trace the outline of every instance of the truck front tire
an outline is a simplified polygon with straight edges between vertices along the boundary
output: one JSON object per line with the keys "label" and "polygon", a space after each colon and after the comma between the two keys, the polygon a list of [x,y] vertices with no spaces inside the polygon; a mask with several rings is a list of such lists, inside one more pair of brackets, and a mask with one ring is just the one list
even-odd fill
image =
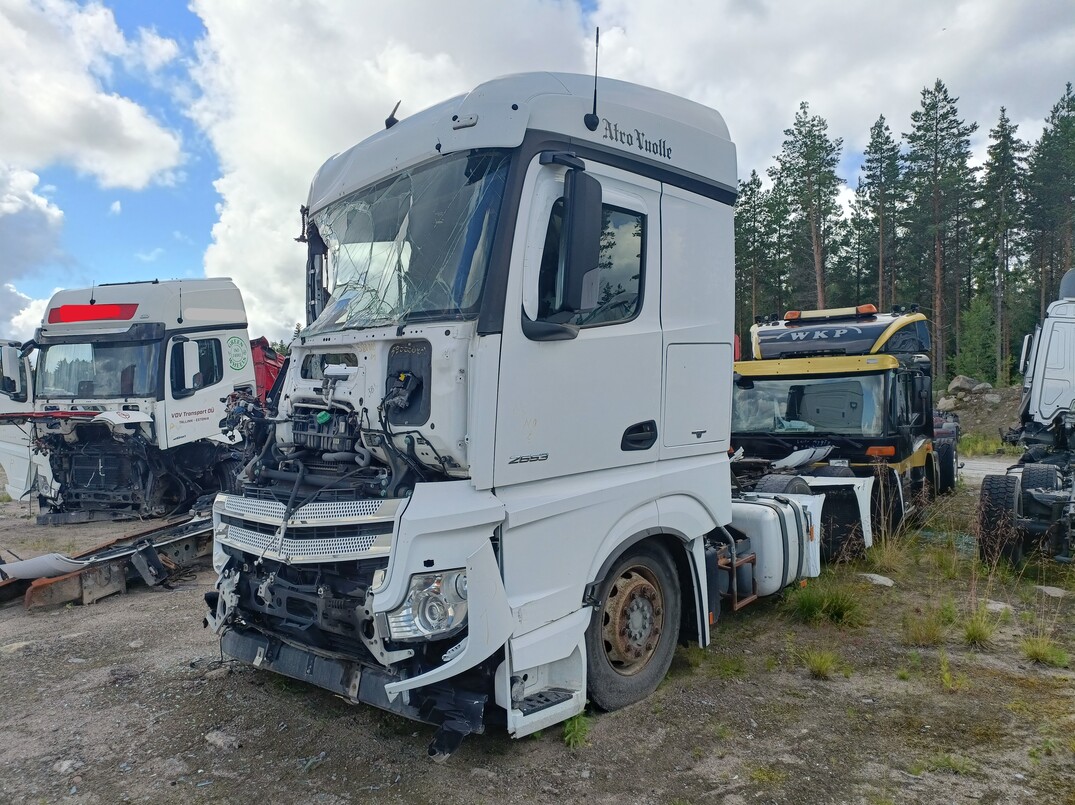
{"label": "truck front tire", "polygon": [[1022,562],[1024,554],[1023,537],[1016,527],[1016,519],[1019,513],[1021,500],[1020,479],[1017,475],[986,475],[982,482],[979,507],[978,538],[980,559],[990,567],[1004,558],[1015,566]]}
{"label": "truck front tire", "polygon": [[945,495],[954,491],[957,483],[958,465],[958,455],[955,443],[944,441],[936,444],[936,454],[938,465],[938,474],[937,495]]}
{"label": "truck front tire", "polygon": [[590,701],[603,710],[612,711],[640,701],[654,691],[666,674],[671,663],[678,638],[681,612],[681,593],[679,581],[673,562],[665,549],[653,543],[644,543],[631,548],[615,564],[601,583],[596,603],[586,635],[588,694]]}

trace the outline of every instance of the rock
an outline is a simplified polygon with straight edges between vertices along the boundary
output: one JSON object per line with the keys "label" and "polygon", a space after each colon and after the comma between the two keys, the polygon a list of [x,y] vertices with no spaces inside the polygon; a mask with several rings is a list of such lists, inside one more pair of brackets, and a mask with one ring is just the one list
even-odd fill
{"label": "rock", "polygon": [[1000,613],[1008,611],[1012,611],[1011,605],[1006,603],[992,600],[986,600],[984,605],[987,612],[994,613]]}
{"label": "rock", "polygon": [[20,641],[12,643],[0,647],[0,652],[7,654],[13,654],[20,651],[24,648],[32,645],[32,641]]}
{"label": "rock", "polygon": [[999,394],[991,393],[987,393],[982,396],[982,399],[987,403],[995,405],[1000,403],[1002,399]]}
{"label": "rock", "polygon": [[1063,589],[1051,586],[1036,585],[1034,589],[1049,597],[1056,598],[1064,598],[1068,593]]}
{"label": "rock", "polygon": [[328,757],[327,752],[323,751],[317,755],[307,758],[300,759],[301,769],[303,773],[307,773],[319,767]]}
{"label": "rock", "polygon": [[592,773],[588,770],[584,769],[585,770],[582,770],[580,775],[582,780],[583,779],[590,779]]}
{"label": "rock", "polygon": [[75,657],[69,657],[67,660],[68,663],[75,664],[82,664],[87,662],[87,660],[83,658]]}
{"label": "rock", "polygon": [[966,400],[967,398],[967,393],[963,391],[959,391],[956,395],[956,398],[961,401]]}
{"label": "rock", "polygon": [[128,643],[128,647],[134,649],[139,649],[144,647],[145,643],[141,640],[135,640]]}
{"label": "rock", "polygon": [[208,671],[205,673],[204,678],[209,679],[218,679],[226,677],[230,674],[230,668],[223,666]]}
{"label": "rock", "polygon": [[976,386],[980,385],[980,381],[963,375],[958,375],[948,384],[947,392],[968,392],[973,390]]}
{"label": "rock", "polygon": [[987,382],[982,382],[975,385],[971,390],[970,388],[971,393],[980,394],[984,393],[993,389],[993,385]]}
{"label": "rock", "polygon": [[478,767],[476,767],[471,769],[471,776],[491,780],[495,779],[498,775],[496,773],[490,770]]}
{"label": "rock", "polygon": [[53,764],[52,771],[58,774],[64,775],[81,768],[84,764],[80,761],[76,759],[62,759]]}
{"label": "rock", "polygon": [[937,410],[944,412],[954,411],[957,407],[957,399],[954,397],[941,397],[937,403]]}
{"label": "rock", "polygon": [[236,737],[218,730],[208,732],[204,737],[207,743],[224,751],[230,751],[239,748],[241,745]]}
{"label": "rock", "polygon": [[881,575],[870,573],[862,573],[857,574],[872,584],[885,587],[893,587],[894,583],[892,579]]}

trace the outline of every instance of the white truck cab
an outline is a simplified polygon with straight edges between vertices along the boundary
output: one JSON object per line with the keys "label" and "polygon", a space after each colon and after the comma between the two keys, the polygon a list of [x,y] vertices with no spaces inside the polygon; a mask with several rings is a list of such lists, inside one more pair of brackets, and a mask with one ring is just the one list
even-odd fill
{"label": "white truck cab", "polygon": [[[238,467],[231,438],[221,433],[225,397],[238,390],[255,389],[245,310],[239,290],[226,278],[106,284],[54,294],[33,341],[22,350],[7,346],[2,355],[5,383],[22,385],[32,397],[32,411],[3,416],[8,422],[31,423],[30,440],[35,451],[48,457],[53,482],[41,491],[42,505],[52,510],[38,519],[50,523],[161,515],[180,510],[198,496],[228,484]],[[23,357],[31,348],[37,352],[31,391]],[[22,380],[9,377],[8,365],[20,367]]]}
{"label": "white truck cab", "polygon": [[719,113],[658,90],[601,79],[595,108],[593,78],[539,72],[496,79],[381,131],[325,163],[313,180],[306,208],[309,323],[294,344],[271,436],[242,479],[243,491],[218,496],[214,509],[217,592],[207,596],[208,622],[221,636],[224,654],[441,727],[429,752],[440,759],[493,718],[518,737],[575,715],[590,701],[608,710],[646,697],[666,674],[677,641],[707,643],[722,600],[734,608],[818,570],[808,500],[733,499],[728,456],[733,346],[735,150]]}

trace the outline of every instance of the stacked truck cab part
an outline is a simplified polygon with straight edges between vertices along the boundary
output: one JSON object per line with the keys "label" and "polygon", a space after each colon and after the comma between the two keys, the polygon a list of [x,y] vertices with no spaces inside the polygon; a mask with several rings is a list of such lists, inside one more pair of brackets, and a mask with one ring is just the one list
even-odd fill
{"label": "stacked truck cab part", "polygon": [[1024,340],[1018,368],[1023,377],[1019,424],[1004,435],[1005,441],[1025,448],[1017,464],[1008,468],[1005,474],[985,476],[981,489],[978,536],[981,556],[988,563],[1003,558],[1018,564],[1026,554],[1039,549],[1064,564],[1072,561],[1073,522],[1075,518],[1075,270],[1068,271],[1061,280],[1058,299],[1049,305],[1045,319]]}
{"label": "stacked truck cab part", "polygon": [[783,319],[757,322],[751,330],[753,360],[736,362],[733,394],[732,441],[738,451],[732,469],[743,488],[774,492],[806,487],[829,493],[823,518],[826,533],[824,552],[830,556],[869,545],[879,529],[891,529],[930,502],[936,494],[954,490],[958,465],[954,440],[945,439],[935,451],[931,388],[930,339],[925,316],[915,310],[878,313],[872,304],[850,308],[788,312]]}
{"label": "stacked truck cab part", "polygon": [[657,686],[679,641],[707,644],[722,601],[735,608],[817,570],[808,498],[733,500],[728,455],[733,343],[731,297],[736,156],[724,122],[715,111],[653,89],[602,79],[593,115],[593,77],[541,73],[500,78],[400,122],[329,160],[314,177],[305,213],[309,323],[294,344],[271,430],[237,493],[218,495],[214,509],[217,591],[208,597],[208,622],[221,636],[224,654],[439,727],[429,752],[440,759],[491,721],[520,737],[581,712],[587,699],[608,710],[640,700]]}
{"label": "stacked truck cab part", "polygon": [[[225,413],[224,400],[235,393],[255,397],[257,391],[244,305],[237,287],[227,278],[111,284],[58,292],[50,301],[34,340],[21,352],[11,346],[4,349],[3,370],[20,365],[23,379],[4,378],[32,400],[32,411],[6,417],[30,422],[33,450],[47,457],[52,481],[38,479],[44,522],[57,523],[103,519],[156,517],[182,511],[199,496],[231,485],[242,456],[236,433],[221,434],[220,422]],[[31,349],[37,352],[32,375],[22,363]],[[261,363],[279,368],[279,361],[267,353]]]}

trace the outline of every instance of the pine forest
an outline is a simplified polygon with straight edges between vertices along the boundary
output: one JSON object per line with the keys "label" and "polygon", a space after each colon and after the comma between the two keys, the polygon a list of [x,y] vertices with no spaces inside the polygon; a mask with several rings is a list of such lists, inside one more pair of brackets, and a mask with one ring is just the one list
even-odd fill
{"label": "pine forest", "polygon": [[961,119],[955,98],[941,80],[921,91],[921,103],[904,128],[880,116],[871,128],[849,210],[839,200],[845,180],[836,175],[844,141],[830,135],[827,122],[802,102],[764,183],[755,170],[740,185],[736,211],[737,331],[748,344],[749,328],[756,318],[796,310],[874,303],[881,311],[918,304],[933,329],[934,371],[939,381],[962,373],[1003,386],[1012,383],[1023,335],[1031,331],[1057,293],[1061,277],[1072,266],[1075,223],[1075,95],[1069,82],[1047,116],[1040,138],[1033,144],[1024,142],[1002,106],[989,133],[984,164],[972,166],[970,140],[979,124]]}

